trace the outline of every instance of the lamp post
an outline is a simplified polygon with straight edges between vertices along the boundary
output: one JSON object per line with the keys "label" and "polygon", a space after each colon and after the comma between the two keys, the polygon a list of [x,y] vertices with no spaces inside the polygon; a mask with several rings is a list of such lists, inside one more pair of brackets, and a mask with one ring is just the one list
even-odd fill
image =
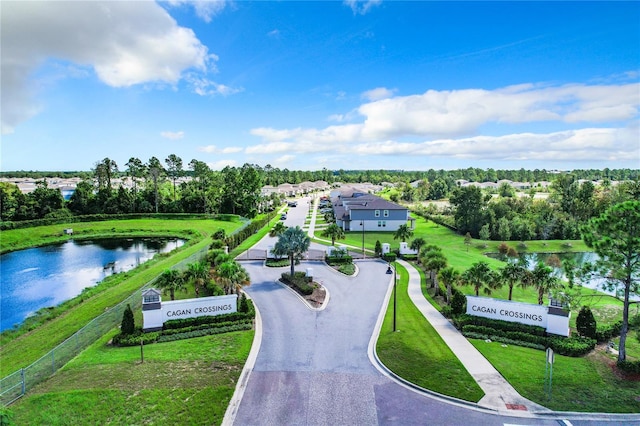
{"label": "lamp post", "polygon": [[[397,289],[397,276],[395,262],[394,260],[393,275],[394,275],[393,290],[393,332],[397,331],[396,325],[397,317],[396,313],[397,309],[397,299],[396,295]],[[392,270],[390,262],[388,264],[388,268],[386,272],[386,274],[391,274]]]}
{"label": "lamp post", "polygon": [[362,219],[360,224],[362,228],[362,251],[363,259],[367,258],[366,257],[365,250],[365,243],[364,239],[365,235],[365,230],[364,219]]}

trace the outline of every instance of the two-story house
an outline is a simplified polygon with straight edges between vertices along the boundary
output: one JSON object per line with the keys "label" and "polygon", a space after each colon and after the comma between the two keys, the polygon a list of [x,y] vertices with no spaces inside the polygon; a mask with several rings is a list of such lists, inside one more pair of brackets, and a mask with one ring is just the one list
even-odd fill
{"label": "two-story house", "polygon": [[332,201],[336,224],[346,231],[396,231],[400,226],[409,222],[412,228],[414,227],[414,219],[409,216],[409,210],[405,207],[381,198],[371,194],[354,191],[343,192],[333,198]]}

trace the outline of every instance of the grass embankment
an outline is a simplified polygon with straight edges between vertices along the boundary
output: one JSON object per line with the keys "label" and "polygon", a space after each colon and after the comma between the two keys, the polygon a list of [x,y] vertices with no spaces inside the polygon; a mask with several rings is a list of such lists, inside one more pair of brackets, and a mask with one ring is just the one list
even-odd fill
{"label": "grass embankment", "polygon": [[113,286],[104,285],[104,291],[96,289],[93,295],[67,309],[59,316],[42,324],[25,334],[8,332],[2,334],[2,345],[0,349],[0,376],[4,376],[26,366],[35,361],[110,307],[115,305],[123,300],[136,290],[159,275],[166,269],[208,246],[211,240],[207,236],[223,227],[228,233],[240,226],[240,222],[226,222],[211,220],[195,220],[191,221],[151,219],[76,223],[69,225],[57,225],[5,231],[2,234],[2,244],[18,241],[16,235],[23,236],[35,246],[49,239],[52,234],[59,233],[66,227],[73,227],[74,231],[91,238],[137,235],[191,236],[189,243],[177,250],[165,256],[160,256],[123,275],[122,281]]}
{"label": "grass embankment", "polygon": [[140,363],[140,347],[119,348],[107,346],[106,342],[114,335],[115,331],[100,339],[48,380],[35,388],[11,406],[14,424],[81,425],[108,424],[177,424],[202,425],[220,424],[252,344],[254,331],[238,332],[144,346],[144,362]]}
{"label": "grass embankment", "polygon": [[640,386],[638,381],[622,380],[613,375],[609,362],[603,360],[601,355],[596,352],[581,358],[566,357],[556,354],[553,369],[552,391],[550,401],[544,391],[545,361],[545,352],[511,345],[504,347],[498,342],[487,343],[481,340],[470,339],[471,343],[491,362],[522,396],[554,410],[618,413],[636,413],[640,411],[640,406],[637,399],[640,395]]}
{"label": "grass embankment", "polygon": [[482,398],[484,393],[457,358],[433,328],[425,319],[409,298],[407,290],[408,284],[408,272],[404,267],[397,265],[399,277],[397,288],[397,331],[393,333],[393,296],[390,299],[377,343],[377,352],[380,359],[391,371],[409,381],[424,388],[446,395],[469,401],[476,402]]}

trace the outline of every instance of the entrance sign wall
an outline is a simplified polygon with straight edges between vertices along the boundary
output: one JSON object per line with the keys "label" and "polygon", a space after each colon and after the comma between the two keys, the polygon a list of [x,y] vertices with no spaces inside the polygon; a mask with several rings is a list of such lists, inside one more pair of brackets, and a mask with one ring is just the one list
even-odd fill
{"label": "entrance sign wall", "polygon": [[237,312],[237,295],[232,295],[218,296],[179,300],[173,301],[161,301],[159,298],[159,292],[153,288],[143,294],[143,302],[142,306],[143,316],[143,331],[152,331],[161,329],[164,323],[169,320],[191,318],[203,316],[213,316]]}
{"label": "entrance sign wall", "polygon": [[558,308],[542,305],[537,305],[482,297],[474,296],[466,296],[467,300],[467,314],[482,317],[543,327],[550,333],[565,336],[569,336],[569,325],[570,313]]}

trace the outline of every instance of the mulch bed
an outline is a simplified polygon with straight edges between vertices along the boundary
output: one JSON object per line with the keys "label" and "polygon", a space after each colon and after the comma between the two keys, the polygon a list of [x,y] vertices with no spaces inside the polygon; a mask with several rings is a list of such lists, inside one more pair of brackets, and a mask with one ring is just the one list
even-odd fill
{"label": "mulch bed", "polygon": [[306,295],[301,292],[298,287],[295,286],[280,279],[280,282],[292,289],[302,297],[311,307],[316,308],[321,307],[325,300],[326,296],[326,290],[323,286],[316,282],[312,282],[316,287],[311,295]]}

